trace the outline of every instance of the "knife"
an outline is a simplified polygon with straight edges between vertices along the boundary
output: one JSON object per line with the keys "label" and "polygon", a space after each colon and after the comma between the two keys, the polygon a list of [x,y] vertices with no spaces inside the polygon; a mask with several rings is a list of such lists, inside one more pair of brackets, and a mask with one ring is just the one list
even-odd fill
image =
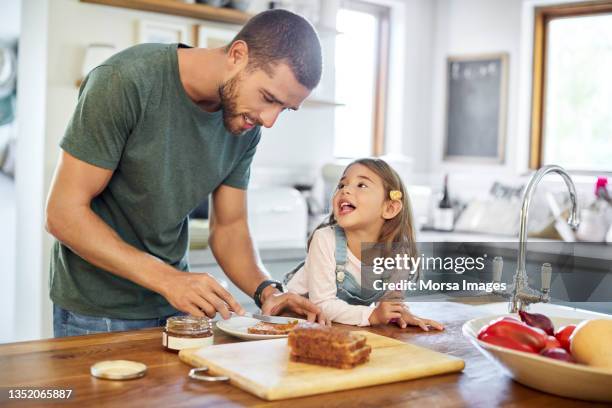
{"label": "knife", "polygon": [[230,312],[233,317],[246,317],[262,321],[267,323],[278,324],[289,324],[297,321],[299,319],[277,316],[272,316],[246,312],[242,316],[234,312]]}

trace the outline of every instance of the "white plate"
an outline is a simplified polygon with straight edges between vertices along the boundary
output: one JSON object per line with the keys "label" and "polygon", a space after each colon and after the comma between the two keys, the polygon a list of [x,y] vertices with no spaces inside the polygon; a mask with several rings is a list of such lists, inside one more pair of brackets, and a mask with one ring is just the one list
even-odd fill
{"label": "white plate", "polygon": [[[256,334],[248,333],[248,328],[257,324],[259,320],[241,316],[229,318],[231,319],[217,321],[216,326],[222,331],[230,335],[247,340],[257,340],[287,337],[287,334],[276,335]],[[295,318],[299,322],[303,322],[306,320]]]}
{"label": "white plate", "polygon": [[[490,344],[477,339],[477,334],[480,329],[494,319],[505,315],[494,315],[487,317],[470,320],[463,325],[463,333],[481,353],[498,364],[508,375],[518,382],[536,389],[560,396],[600,402],[612,402],[612,371],[579,364],[574,364],[560,361],[534,354],[510,349]],[[585,319],[549,316],[556,329],[568,324],[577,324]]]}

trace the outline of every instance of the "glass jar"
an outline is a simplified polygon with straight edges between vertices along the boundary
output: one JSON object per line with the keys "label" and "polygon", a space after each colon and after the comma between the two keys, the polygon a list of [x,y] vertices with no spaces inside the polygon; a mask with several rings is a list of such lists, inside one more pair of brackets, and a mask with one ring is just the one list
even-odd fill
{"label": "glass jar", "polygon": [[213,337],[212,324],[209,318],[205,317],[197,317],[188,315],[186,316],[178,316],[167,318],[166,325],[162,337],[162,343],[166,350],[174,351],[178,351],[189,348],[198,348],[207,346],[213,344]]}

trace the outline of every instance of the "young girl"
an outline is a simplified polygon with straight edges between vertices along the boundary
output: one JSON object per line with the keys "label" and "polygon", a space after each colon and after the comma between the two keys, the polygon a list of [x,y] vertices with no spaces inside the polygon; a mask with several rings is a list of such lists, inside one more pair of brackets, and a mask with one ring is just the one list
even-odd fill
{"label": "young girl", "polygon": [[440,323],[412,315],[403,302],[395,301],[383,301],[372,307],[372,303],[381,299],[384,293],[380,291],[362,291],[359,283],[361,279],[361,243],[375,243],[398,244],[414,252],[415,242],[410,205],[405,188],[398,174],[383,160],[374,158],[363,158],[355,161],[348,165],[341,178],[332,200],[333,210],[328,219],[313,232],[308,244],[308,253],[305,262],[285,277],[285,283],[289,291],[308,296],[311,301],[320,307],[327,319],[340,323],[363,326],[394,323],[405,329],[408,325],[418,326],[427,331],[432,327],[439,330],[444,329]]}

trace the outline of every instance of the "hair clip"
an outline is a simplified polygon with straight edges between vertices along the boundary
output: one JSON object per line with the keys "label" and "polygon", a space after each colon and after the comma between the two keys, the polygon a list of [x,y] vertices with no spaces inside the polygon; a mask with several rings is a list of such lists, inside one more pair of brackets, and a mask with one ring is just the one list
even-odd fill
{"label": "hair clip", "polygon": [[389,196],[391,200],[401,200],[403,196],[401,191],[397,190],[392,190],[389,192]]}

